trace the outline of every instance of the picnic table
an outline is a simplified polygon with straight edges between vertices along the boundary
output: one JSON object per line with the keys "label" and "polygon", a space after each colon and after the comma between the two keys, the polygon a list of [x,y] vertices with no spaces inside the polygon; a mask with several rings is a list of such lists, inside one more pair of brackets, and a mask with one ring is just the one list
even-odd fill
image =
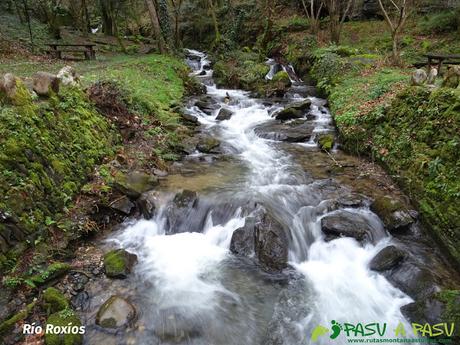
{"label": "picnic table", "polygon": [[89,43],[78,44],[66,43],[48,43],[47,45],[51,49],[47,52],[54,57],[62,60],[62,52],[80,52],[84,53],[85,59],[88,60],[96,60],[95,44]]}
{"label": "picnic table", "polygon": [[445,54],[432,53],[428,53],[423,55],[428,58],[428,71],[430,71],[431,67],[433,64],[438,65],[438,73],[441,73],[441,70],[443,63],[450,64],[460,64],[460,54]]}

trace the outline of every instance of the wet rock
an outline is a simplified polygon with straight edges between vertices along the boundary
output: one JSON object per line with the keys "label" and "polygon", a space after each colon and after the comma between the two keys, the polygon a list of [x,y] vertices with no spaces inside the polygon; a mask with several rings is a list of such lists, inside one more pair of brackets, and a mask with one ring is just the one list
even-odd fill
{"label": "wet rock", "polygon": [[218,147],[219,149],[220,144],[219,140],[215,139],[216,138],[209,136],[203,135],[199,137],[198,143],[196,147],[200,152],[207,153],[219,153]]}
{"label": "wet rock", "polygon": [[216,110],[220,108],[220,107],[217,103],[212,97],[208,96],[202,96],[196,103],[195,101],[195,106],[196,106],[207,115],[212,115],[212,113]]}
{"label": "wet rock", "polygon": [[57,76],[50,73],[44,72],[38,72],[32,76],[33,81],[33,90],[40,96],[49,96],[53,93],[58,94],[59,92],[59,88],[60,80]]}
{"label": "wet rock", "polygon": [[287,267],[288,245],[287,233],[283,226],[272,216],[267,213],[262,216],[260,221],[255,224],[255,252],[259,262],[264,269],[269,272],[277,272]]}
{"label": "wet rock", "polygon": [[267,345],[296,344],[308,344],[307,335],[303,328],[298,326],[311,311],[311,297],[312,293],[306,283],[304,277],[296,277],[290,281],[286,287],[281,290],[276,302],[272,318],[268,326],[268,330],[262,344]]}
{"label": "wet rock", "polygon": [[129,197],[129,198],[136,199],[140,197],[142,193],[151,190],[158,185],[158,178],[154,176],[138,171],[134,171],[127,174],[122,173],[118,172],[115,177],[115,182],[113,183],[113,187],[123,194]]}
{"label": "wet rock", "polygon": [[125,215],[130,215],[132,211],[135,206],[130,200],[128,197],[124,196],[122,197],[117,199],[111,202],[109,205],[110,208]]}
{"label": "wet rock", "polygon": [[133,324],[137,314],[134,305],[127,300],[119,296],[114,295],[109,298],[100,308],[96,316],[96,324],[104,328],[114,329],[127,327]]}
{"label": "wet rock", "polygon": [[50,313],[54,313],[60,311],[69,307],[69,303],[66,297],[60,291],[53,287],[50,287],[43,291],[42,299],[43,297],[43,303],[46,310]]}
{"label": "wet rock", "polygon": [[331,214],[327,215],[321,219],[321,228],[326,237],[326,242],[341,237],[351,237],[355,239],[359,242],[372,242],[374,237],[374,230],[365,218],[358,214],[343,210],[339,210]]}
{"label": "wet rock", "polygon": [[435,276],[427,269],[409,261],[406,261],[384,274],[390,282],[414,299],[425,298],[438,290],[438,287]]}
{"label": "wet rock", "polygon": [[[196,229],[191,227],[190,217],[193,216],[193,212],[198,203],[198,197],[196,191],[185,190],[184,191],[176,195],[166,211],[166,216],[167,220],[166,225],[168,233],[172,233],[191,232]],[[195,214],[195,219],[197,218]]]}
{"label": "wet rock", "polygon": [[392,245],[384,248],[373,258],[369,264],[369,269],[379,272],[389,270],[397,266],[405,257],[405,253],[400,249]]}
{"label": "wet rock", "polygon": [[79,83],[79,78],[77,74],[75,69],[71,66],[65,66],[58,72],[57,76],[63,85],[68,86],[66,85],[73,86],[77,86]]}
{"label": "wet rock", "polygon": [[185,312],[176,307],[171,307],[173,308],[162,309],[158,311],[158,316],[155,321],[154,330],[155,335],[163,341],[176,343],[184,341],[188,341],[195,337],[199,337],[203,332],[203,324],[201,323],[199,318],[189,315],[191,312]]}
{"label": "wet rock", "polygon": [[[402,307],[401,311],[406,318],[412,322],[420,324],[428,324],[433,325],[441,323],[447,323],[449,328],[452,324],[457,325],[460,317],[460,290],[444,290],[409,304]],[[460,333],[455,330],[453,334],[452,341],[456,344],[460,343]]]}
{"label": "wet rock", "polygon": [[196,147],[198,143],[199,138],[195,136],[193,137],[189,137],[183,140],[180,144],[180,145],[182,152],[186,153],[187,154],[191,154],[195,152],[196,151]]}
{"label": "wet rock", "polygon": [[184,111],[180,113],[180,114],[185,121],[194,124],[199,124],[199,121],[197,117],[196,116],[189,113],[185,111]]}
{"label": "wet rock", "polygon": [[[81,345],[83,342],[83,335],[78,333],[73,333],[69,332],[64,334],[60,334],[60,332],[45,332],[45,345]],[[65,310],[50,315],[47,320],[46,325],[53,325],[55,327],[81,327],[81,322],[79,318],[73,311],[69,310]]]}
{"label": "wet rock", "polygon": [[288,123],[270,122],[257,126],[254,130],[257,135],[262,138],[267,139],[279,141],[294,142],[303,142],[307,141],[311,138],[314,128],[308,121],[301,121],[297,122],[293,121]]}
{"label": "wet rock", "polygon": [[306,111],[310,109],[311,104],[311,100],[304,100],[306,101],[296,102],[291,104],[287,107],[278,113],[275,118],[278,120],[282,120],[283,121],[291,119],[302,118],[305,114]]}
{"label": "wet rock", "polygon": [[233,113],[231,110],[225,108],[221,108],[216,118],[216,120],[221,121],[230,119],[232,117]]}
{"label": "wet rock", "polygon": [[147,193],[145,193],[141,195],[141,196],[136,202],[138,208],[143,217],[143,218],[148,220],[153,218],[155,211],[155,205],[151,195]]}
{"label": "wet rock", "polygon": [[137,262],[137,255],[130,253],[123,249],[117,249],[110,251],[104,255],[104,266],[105,272],[108,277],[115,278],[119,278],[123,279],[127,277],[131,273],[132,269]]}
{"label": "wet rock", "polygon": [[413,74],[411,78],[411,85],[416,86],[420,86],[424,85],[427,80],[428,77],[426,71],[422,69],[417,69]]}
{"label": "wet rock", "polygon": [[376,198],[370,207],[373,212],[379,216],[388,231],[393,232],[403,230],[407,230],[412,223],[414,223],[414,219],[411,215],[416,213],[409,210],[398,200],[396,200],[389,196],[385,196]]}
{"label": "wet rock", "polygon": [[73,308],[77,311],[85,311],[89,308],[90,304],[90,298],[87,292],[84,291],[80,292],[71,298],[71,303]]}
{"label": "wet rock", "polygon": [[231,252],[235,254],[249,257],[254,255],[255,249],[255,217],[247,217],[245,220],[245,225],[242,227],[235,230],[232,235],[231,243],[230,248]]}

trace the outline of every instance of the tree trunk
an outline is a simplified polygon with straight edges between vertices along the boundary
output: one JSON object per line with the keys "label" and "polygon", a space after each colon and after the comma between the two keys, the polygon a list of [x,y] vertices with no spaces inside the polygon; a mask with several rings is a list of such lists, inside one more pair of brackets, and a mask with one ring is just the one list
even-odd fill
{"label": "tree trunk", "polygon": [[25,15],[28,26],[29,33],[30,37],[31,47],[32,52],[34,52],[34,46],[33,35],[32,31],[31,22],[28,5],[27,0],[23,0],[23,3]]}
{"label": "tree trunk", "polygon": [[217,18],[217,17],[214,6],[213,0],[208,0],[209,10],[210,10],[214,26],[215,34],[215,42],[217,43],[221,40],[221,36],[219,28],[219,24]]}
{"label": "tree trunk", "polygon": [[145,0],[145,2],[147,6],[151,21],[152,25],[152,29],[155,37],[157,41],[158,47],[159,50],[162,54],[166,52],[165,46],[161,32],[160,24],[159,22],[157,10],[153,1],[154,0]]}
{"label": "tree trunk", "polygon": [[111,2],[111,0],[100,0],[101,13],[102,23],[102,28],[104,33],[109,36],[113,36],[114,34],[114,25],[113,20],[114,22],[113,10]]}
{"label": "tree trunk", "polygon": [[87,0],[82,0],[82,5],[84,21],[84,25],[83,26],[85,29],[86,30],[85,35],[91,32],[90,18],[89,15],[88,7],[86,1]]}
{"label": "tree trunk", "polygon": [[401,60],[399,48],[399,32],[396,31],[392,33],[392,57],[394,64],[399,65],[401,64]]}

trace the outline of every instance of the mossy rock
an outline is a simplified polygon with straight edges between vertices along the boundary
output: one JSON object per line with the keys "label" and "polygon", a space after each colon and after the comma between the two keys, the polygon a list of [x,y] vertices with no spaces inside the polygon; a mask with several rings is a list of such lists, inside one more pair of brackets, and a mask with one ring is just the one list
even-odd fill
{"label": "mossy rock", "polygon": [[50,265],[41,273],[33,276],[28,279],[35,284],[35,285],[40,286],[67,273],[70,269],[72,267],[68,264],[64,263],[57,262],[59,263],[54,263]]}
{"label": "mossy rock", "polygon": [[69,308],[69,303],[67,299],[64,295],[64,294],[55,288],[51,287],[50,287],[45,290],[44,289],[43,296],[44,306],[47,310],[48,312],[53,313]]}
{"label": "mossy rock", "polygon": [[200,137],[197,145],[197,149],[202,152],[205,153],[218,153],[218,148],[220,145],[220,141],[210,136],[203,136],[201,137]]}
{"label": "mossy rock", "polygon": [[335,140],[334,136],[331,134],[326,134],[328,135],[324,135],[320,136],[319,141],[318,139],[318,144],[320,148],[326,151],[328,151],[332,150],[333,146],[334,146]]}
{"label": "mossy rock", "polygon": [[282,82],[286,84],[286,85],[290,85],[291,83],[290,77],[286,71],[280,71],[273,76],[272,81],[275,82]]}
{"label": "mossy rock", "polygon": [[[79,327],[81,326],[81,322],[79,318],[75,313],[75,312],[69,309],[65,309],[61,311],[53,314],[48,317],[46,324],[50,325],[62,327],[64,326]],[[81,345],[83,342],[83,334],[53,334],[49,332],[45,334],[45,345]]]}
{"label": "mossy rock", "polygon": [[96,324],[102,327],[111,329],[127,327],[133,323],[137,315],[135,307],[127,300],[121,297],[117,296],[111,296],[100,308],[96,316]]}
{"label": "mossy rock", "polygon": [[124,279],[131,273],[133,267],[137,261],[137,256],[134,254],[132,254],[123,249],[117,249],[108,252],[104,256],[104,264],[105,272],[108,277]]}
{"label": "mossy rock", "polygon": [[121,172],[117,173],[114,179],[113,185],[118,191],[127,196],[131,198],[136,199],[140,197],[142,193],[151,190],[158,185],[158,181],[157,177],[138,171],[135,171],[125,174]]}
{"label": "mossy rock", "polygon": [[384,196],[382,197],[377,197],[371,205],[371,210],[379,216],[388,231],[395,231],[404,230],[408,228],[414,221],[414,219],[409,212],[410,212],[407,208],[401,201],[393,199],[389,196]]}

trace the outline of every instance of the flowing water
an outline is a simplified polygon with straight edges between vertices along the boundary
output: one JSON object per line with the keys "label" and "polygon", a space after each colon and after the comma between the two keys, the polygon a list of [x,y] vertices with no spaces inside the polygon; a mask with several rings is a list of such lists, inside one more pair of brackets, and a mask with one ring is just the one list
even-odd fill
{"label": "flowing water", "polygon": [[[319,324],[331,329],[331,320],[353,323],[386,322],[392,331],[400,321],[405,322],[399,308],[410,302],[410,298],[394,287],[382,276],[369,270],[368,264],[375,254],[392,241],[378,217],[369,210],[365,203],[359,207],[332,207],[335,201],[350,194],[350,188],[330,179],[317,178],[305,169],[319,154],[329,161],[327,154],[318,151],[315,141],[318,134],[334,131],[324,100],[311,97],[313,136],[303,143],[282,143],[260,138],[254,129],[273,120],[272,115],[290,101],[308,98],[299,80],[284,101],[278,102],[253,98],[248,92],[217,88],[213,82],[209,62],[203,53],[190,51],[194,58],[188,61],[194,72],[207,87],[207,93],[217,104],[233,111],[233,115],[229,120],[217,121],[218,108],[210,115],[203,112],[191,102],[187,111],[199,119],[201,130],[221,140],[222,153],[215,156],[194,152],[178,166],[179,173],[169,176],[156,193],[157,213],[154,219],[133,221],[107,241],[136,254],[139,260],[133,276],[127,281],[123,291],[139,308],[137,327],[126,334],[113,336],[111,341],[93,334],[89,343],[104,339],[103,343],[156,344],[261,345],[269,344],[290,345],[311,344],[311,331]],[[282,273],[270,274],[263,271],[251,259],[233,255],[229,249],[233,232],[245,224],[245,220],[258,206],[263,204],[289,231],[289,268]],[[342,238],[326,241],[321,229],[321,217],[339,212],[338,208],[357,215],[373,228],[373,242],[363,245],[351,238]],[[172,213],[174,195],[184,189],[198,191],[198,199],[189,209],[184,211],[175,227],[168,218]],[[347,344],[344,334],[332,342],[328,335],[318,338],[315,344]]]}

